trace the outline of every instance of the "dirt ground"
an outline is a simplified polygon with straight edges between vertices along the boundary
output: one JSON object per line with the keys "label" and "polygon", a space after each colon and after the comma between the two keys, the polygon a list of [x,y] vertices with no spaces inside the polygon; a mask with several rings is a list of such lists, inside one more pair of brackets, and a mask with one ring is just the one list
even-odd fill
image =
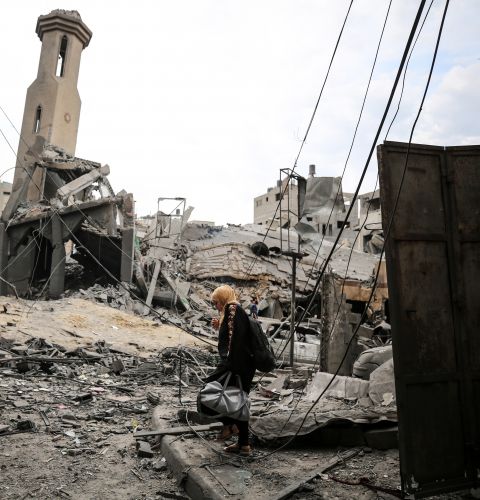
{"label": "dirt ground", "polygon": [[[158,323],[84,299],[76,298],[36,302],[23,300],[16,300],[11,297],[0,297],[0,332],[3,337],[21,340],[37,336],[71,349],[101,340],[111,343],[113,347],[128,353],[148,356],[164,347],[181,345],[194,346],[203,344],[192,336],[173,326]],[[6,312],[1,312],[5,306]]]}
{"label": "dirt ground", "polygon": [[[178,425],[177,413],[186,403],[193,407],[197,389],[193,376],[188,382],[189,387],[182,387],[182,399],[180,403],[178,381],[175,377],[176,349],[179,345],[189,346],[197,355],[197,364],[208,364],[212,356],[203,343],[173,327],[162,325],[81,299],[74,299],[32,303],[2,298],[0,302],[0,441],[0,499],[45,499],[56,498],[89,499],[136,499],[187,498],[152,439],[153,453],[151,457],[138,456],[133,431],[150,428],[153,407],[160,407],[164,418],[172,425]],[[365,500],[397,498],[381,489],[398,493],[400,487],[398,450],[378,451],[363,448],[359,453],[308,485],[291,498],[335,500],[360,499]],[[252,461],[243,465],[250,471],[256,494],[250,498],[267,498],[338,454],[338,449],[316,448],[292,448],[265,457],[270,450],[256,445]],[[76,350],[68,359],[64,354],[55,362],[2,363],[9,356],[18,357],[25,345],[29,346],[29,354],[58,356],[57,344],[71,350],[84,347],[83,359]],[[180,438],[192,450],[205,443],[220,452],[221,446],[211,434],[202,441],[190,435]],[[359,483],[366,479],[380,489],[371,489]],[[113,362],[121,360],[122,368],[113,372]],[[465,498],[460,495],[449,495],[437,498]],[[106,348],[93,351],[99,341]]]}

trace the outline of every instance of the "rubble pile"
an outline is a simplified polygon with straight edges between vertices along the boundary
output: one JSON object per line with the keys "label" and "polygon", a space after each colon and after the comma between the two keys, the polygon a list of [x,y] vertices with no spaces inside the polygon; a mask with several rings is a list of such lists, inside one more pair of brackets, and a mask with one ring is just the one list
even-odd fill
{"label": "rubble pile", "polygon": [[[35,498],[67,497],[78,488],[77,496],[97,477],[107,461],[112,473],[124,475],[127,470],[133,481],[144,484],[140,488],[151,497],[160,490],[171,498],[186,498],[168,473],[166,459],[157,453],[136,450],[131,437],[132,433],[149,427],[152,409],[159,404],[165,405],[168,417],[175,419],[174,407],[181,407],[177,400],[178,350],[168,348],[154,356],[145,357],[118,352],[103,341],[70,350],[58,344],[35,337],[24,343],[0,337],[0,439],[5,442],[18,434],[18,441],[3,449],[2,456],[10,456],[13,451],[33,440],[40,440],[42,444],[38,457],[44,464],[46,474],[27,484],[23,484],[14,464],[7,470],[2,470],[3,479],[0,494],[1,498],[18,498],[23,495]],[[209,354],[194,348],[182,348],[183,377],[187,379],[198,370],[203,371],[217,361]],[[68,471],[59,481],[69,481],[69,485],[54,480],[56,468],[63,468],[62,464],[68,465]],[[93,490],[92,497],[99,494],[101,490]],[[104,491],[104,498],[110,498],[110,492]]]}

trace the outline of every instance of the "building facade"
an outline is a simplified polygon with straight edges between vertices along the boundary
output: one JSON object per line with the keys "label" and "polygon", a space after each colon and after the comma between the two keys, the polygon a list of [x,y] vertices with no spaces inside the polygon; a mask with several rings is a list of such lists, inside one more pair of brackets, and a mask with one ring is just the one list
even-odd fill
{"label": "building facade", "polygon": [[0,215],[3,210],[4,209],[11,194],[12,188],[12,184],[8,182],[0,182]]}
{"label": "building facade", "polygon": [[[271,223],[273,228],[291,226],[295,225],[298,221],[298,185],[295,180],[286,178],[282,181],[278,181],[275,187],[268,188],[266,193],[254,198],[254,224],[270,226]],[[282,204],[279,205],[280,199]]]}
{"label": "building facade", "polygon": [[359,195],[356,202],[358,210],[358,224],[355,230],[360,231],[355,246],[356,250],[375,254],[379,254],[383,247],[384,242],[380,198],[380,191],[378,188],[376,191]]}

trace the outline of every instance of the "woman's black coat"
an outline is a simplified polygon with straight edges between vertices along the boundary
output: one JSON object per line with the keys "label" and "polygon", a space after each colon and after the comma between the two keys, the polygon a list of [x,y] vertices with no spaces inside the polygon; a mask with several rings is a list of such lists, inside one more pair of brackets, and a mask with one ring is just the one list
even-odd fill
{"label": "woman's black coat", "polygon": [[239,304],[233,303],[225,305],[224,316],[219,329],[218,349],[221,360],[220,364],[216,369],[206,380],[208,382],[217,379],[227,371],[231,371],[234,376],[231,379],[230,384],[235,386],[235,375],[239,375],[241,380],[243,389],[248,393],[251,388],[251,384],[255,373],[255,369],[251,346],[251,337],[250,322],[247,314]]}

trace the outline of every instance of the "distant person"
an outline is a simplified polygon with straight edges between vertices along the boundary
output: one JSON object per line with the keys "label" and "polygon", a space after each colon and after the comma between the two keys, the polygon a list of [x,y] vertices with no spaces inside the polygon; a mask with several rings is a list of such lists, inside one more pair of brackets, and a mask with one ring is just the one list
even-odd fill
{"label": "distant person", "polygon": [[250,308],[251,315],[253,319],[258,319],[258,300],[255,298],[253,298],[249,308]]}
{"label": "distant person", "polygon": [[[204,381],[208,382],[216,380],[228,371],[232,372],[231,384],[236,386],[238,374],[241,381],[243,390],[249,393],[255,372],[255,367],[250,345],[251,330],[248,315],[238,302],[234,291],[229,285],[222,285],[214,290],[212,294],[212,301],[220,313],[220,317],[212,319],[212,326],[218,330],[218,350],[221,360],[215,371]],[[238,453],[244,456],[250,455],[251,451],[249,439],[248,421],[240,421],[227,417],[218,418],[225,425],[218,439],[225,440],[238,432],[238,442],[227,447],[223,450],[230,453]],[[205,413],[210,414],[206,407]]]}

